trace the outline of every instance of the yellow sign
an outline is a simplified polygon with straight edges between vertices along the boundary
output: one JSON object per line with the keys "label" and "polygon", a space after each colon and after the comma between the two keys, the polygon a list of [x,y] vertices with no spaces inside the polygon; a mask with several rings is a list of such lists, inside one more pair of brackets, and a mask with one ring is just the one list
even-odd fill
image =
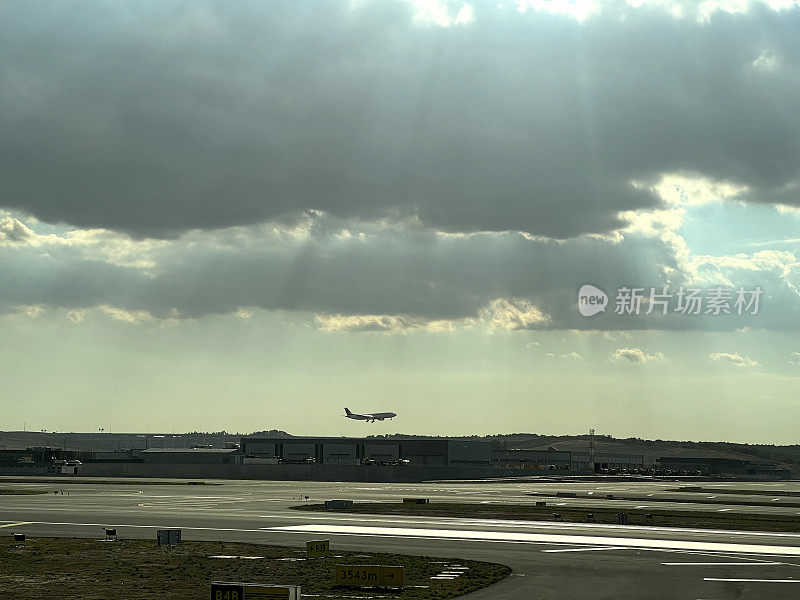
{"label": "yellow sign", "polygon": [[404,571],[404,566],[381,566],[381,585],[384,587],[403,587]]}
{"label": "yellow sign", "polygon": [[319,540],[315,541],[308,541],[306,546],[307,552],[307,557],[309,558],[325,556],[329,555],[330,545],[329,540]]}
{"label": "yellow sign", "polygon": [[234,584],[212,584],[211,591],[211,600],[243,600],[244,596],[243,586]]}
{"label": "yellow sign", "polygon": [[244,600],[293,600],[295,596],[293,594],[293,589],[285,587],[260,587],[250,586],[245,588]]}
{"label": "yellow sign", "polygon": [[335,565],[335,583],[338,585],[358,587],[403,587],[404,570],[403,566],[354,565],[353,565]]}
{"label": "yellow sign", "polygon": [[376,587],[381,585],[381,567],[376,565],[335,565],[335,580],[336,584],[341,585],[363,587]]}
{"label": "yellow sign", "polygon": [[250,584],[234,583],[212,583],[211,588],[211,600],[298,600],[300,591],[298,586],[266,586]]}

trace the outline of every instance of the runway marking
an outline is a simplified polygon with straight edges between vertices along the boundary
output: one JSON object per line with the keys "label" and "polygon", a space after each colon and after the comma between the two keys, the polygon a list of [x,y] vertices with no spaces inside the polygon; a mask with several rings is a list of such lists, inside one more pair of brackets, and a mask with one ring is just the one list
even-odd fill
{"label": "runway marking", "polygon": [[406,523],[435,523],[470,525],[510,528],[557,529],[603,529],[628,532],[641,531],[663,533],[724,534],[729,535],[732,539],[736,536],[757,536],[797,538],[800,545],[800,534],[794,533],[747,531],[645,526],[605,524],[535,521],[528,521],[493,519],[482,519],[430,517],[419,517],[413,520],[393,517],[393,515],[349,515],[345,513],[333,513],[322,516],[300,515],[291,515],[283,513],[259,514],[259,518],[291,519],[300,520],[334,520],[362,522],[367,521]]}
{"label": "runway marking", "polygon": [[[109,527],[139,529],[160,529],[167,528],[167,525],[150,525],[99,523],[40,522],[30,522],[26,524],[35,525],[68,526],[79,527]],[[284,528],[279,527],[251,529],[243,528],[223,528],[182,526],[181,528],[187,531],[203,531],[249,533],[263,533],[271,530],[289,533],[295,533],[292,527]],[[549,541],[494,539],[467,539],[463,541],[474,541],[482,543],[517,544],[559,544],[568,545],[585,544],[585,541]],[[403,539],[411,539],[428,541],[439,538],[428,535],[405,535]],[[352,533],[351,536],[360,537],[380,537],[382,534],[366,533]],[[676,549],[669,551],[693,554],[701,553],[685,550]],[[561,536],[570,539],[582,539],[575,536]],[[637,549],[647,549],[660,550],[656,548],[633,548]],[[173,523],[168,527],[175,527]],[[560,536],[547,536],[551,538]],[[304,533],[303,530],[296,533]]]}
{"label": "runway marking", "polygon": [[731,582],[748,582],[771,583],[800,583],[800,580],[788,579],[756,579],[734,578],[704,578],[703,581]]}
{"label": "runway marking", "polygon": [[663,562],[660,564],[667,566],[749,566],[772,565],[772,566],[779,565],[785,565],[786,563],[764,561],[762,562],[743,562],[738,562]]}
{"label": "runway marking", "polygon": [[558,549],[550,549],[542,550],[542,552],[547,553],[579,552],[590,551],[615,550],[624,550],[629,548],[617,546],[607,546],[603,547],[594,547],[580,548]]}
{"label": "runway marking", "polygon": [[14,522],[12,523],[2,524],[1,523],[0,528],[5,528],[10,527],[21,526],[30,524],[30,522]]}
{"label": "runway marking", "polygon": [[800,547],[721,543],[717,542],[699,542],[695,541],[613,537],[579,536],[575,535],[482,531],[437,529],[320,525],[305,525],[267,528],[272,531],[307,533],[350,534],[372,536],[414,537],[425,538],[531,543],[557,543],[573,545],[616,546],[623,548],[630,548],[660,550],[698,550],[793,556],[800,556]]}
{"label": "runway marking", "polygon": [[[100,523],[82,523],[60,522],[38,522],[37,521],[24,523],[28,525],[70,526],[75,527],[113,527],[118,529],[122,528],[143,529],[164,529],[174,527],[174,525],[150,525],[128,524]],[[218,531],[231,532],[254,533],[264,532],[264,528],[247,529],[243,528],[225,528],[203,527],[193,527],[181,526],[180,528],[185,530],[200,531]]]}
{"label": "runway marking", "polygon": [[[208,531],[254,533],[273,531],[291,533],[304,533],[310,531],[322,531],[347,535],[371,537],[386,535],[392,535],[421,540],[442,539],[457,539],[487,543],[520,544],[559,544],[569,546],[612,546],[639,549],[678,552],[716,556],[713,552],[723,551],[738,554],[747,554],[785,556],[800,556],[800,547],[694,542],[675,540],[641,540],[634,538],[598,537],[564,534],[530,534],[511,532],[445,530],[430,529],[359,527],[329,525],[246,528],[182,527],[188,531]],[[134,524],[54,522],[34,522],[23,522],[28,525],[41,525],[87,527],[110,527],[140,529],[158,529],[166,526],[157,524],[138,525]],[[168,526],[177,526],[173,522]],[[737,556],[728,556],[732,559]]]}

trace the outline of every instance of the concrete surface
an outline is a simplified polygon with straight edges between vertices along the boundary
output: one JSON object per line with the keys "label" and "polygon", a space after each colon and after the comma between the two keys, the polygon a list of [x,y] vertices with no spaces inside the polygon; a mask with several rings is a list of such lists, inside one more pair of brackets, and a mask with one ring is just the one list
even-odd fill
{"label": "concrete surface", "polygon": [[[478,600],[597,599],[785,600],[800,598],[800,535],[559,523],[307,513],[288,510],[306,495],[312,503],[339,497],[363,501],[399,501],[404,495],[459,502],[535,502],[529,491],[590,491],[604,497],[606,493],[654,494],[678,487],[673,483],[636,482],[563,484],[471,483],[403,484],[225,481],[213,486],[94,485],[74,482],[59,484],[20,483],[6,484],[0,477],[0,487],[27,487],[64,491],[65,495],[0,496],[0,532],[23,532],[27,534],[102,537],[102,526],[115,526],[122,537],[155,538],[155,528],[182,527],[184,539],[231,540],[284,545],[303,545],[307,539],[328,537],[333,547],[488,560],[509,565],[514,573],[502,583],[469,596]],[[752,489],[800,490],[800,482],[746,484],[731,482],[728,487],[758,486]],[[758,510],[788,510],[777,505]],[[732,511],[745,511],[749,508],[736,506]]]}

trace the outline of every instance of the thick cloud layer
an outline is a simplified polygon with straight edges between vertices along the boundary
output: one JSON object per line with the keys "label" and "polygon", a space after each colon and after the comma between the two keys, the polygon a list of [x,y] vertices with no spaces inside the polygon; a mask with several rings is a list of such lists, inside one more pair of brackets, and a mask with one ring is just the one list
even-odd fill
{"label": "thick cloud layer", "polygon": [[[631,181],[651,182],[660,173],[687,171],[745,186],[747,200],[800,205],[796,186],[800,178],[800,10],[777,12],[758,6],[743,14],[714,13],[708,22],[675,18],[666,11],[614,4],[580,23],[566,16],[476,5],[472,22],[444,27],[418,20],[412,3],[358,2],[192,2],[186,3],[141,2],[131,3],[58,2],[44,10],[36,3],[6,3],[0,9],[0,174],[3,185],[2,205],[26,210],[46,221],[126,231],[138,237],[174,235],[185,230],[297,218],[305,209],[321,209],[335,216],[362,219],[416,215],[424,225],[444,231],[518,230],[559,238],[619,228],[619,211],[659,205],[647,187],[633,187]],[[462,314],[472,295],[467,298],[429,311],[440,315]],[[292,269],[308,268],[309,252],[293,261]],[[423,268],[409,260],[409,270]]]}
{"label": "thick cloud layer", "polygon": [[[413,223],[363,222],[359,229],[348,229],[348,223],[312,213],[300,227],[286,228],[266,225],[191,232],[169,241],[138,241],[106,230],[39,233],[9,215],[0,220],[0,282],[0,312],[19,312],[21,307],[54,307],[80,311],[97,306],[110,315],[136,321],[230,313],[256,308],[318,314],[315,321],[322,330],[389,331],[419,328],[443,330],[479,322],[498,330],[541,329],[692,329],[731,330],[747,326],[779,329],[796,328],[800,322],[798,264],[793,251],[765,251],[721,257],[688,255],[680,240],[668,231],[658,234],[633,228],[611,239],[585,236],[560,242],[513,233],[465,234],[436,234]],[[764,289],[758,316],[653,314],[625,315],[614,315],[614,291],[621,286],[686,287],[741,286]],[[584,282],[602,286],[611,297],[607,312],[588,319],[577,313],[577,290]]]}

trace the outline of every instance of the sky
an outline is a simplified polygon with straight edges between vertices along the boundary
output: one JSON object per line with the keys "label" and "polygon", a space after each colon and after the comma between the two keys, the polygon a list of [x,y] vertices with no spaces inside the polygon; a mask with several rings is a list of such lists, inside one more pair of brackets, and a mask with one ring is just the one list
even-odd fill
{"label": "sky", "polygon": [[[589,430],[621,437],[798,443],[800,350],[800,5],[797,1],[541,0],[492,2],[431,0],[294,2],[70,2],[5,2],[0,15],[0,428],[58,431],[255,431],[277,429],[307,435],[540,433],[579,434]],[[392,422],[366,424],[342,418],[344,406],[354,411],[396,411]]]}

